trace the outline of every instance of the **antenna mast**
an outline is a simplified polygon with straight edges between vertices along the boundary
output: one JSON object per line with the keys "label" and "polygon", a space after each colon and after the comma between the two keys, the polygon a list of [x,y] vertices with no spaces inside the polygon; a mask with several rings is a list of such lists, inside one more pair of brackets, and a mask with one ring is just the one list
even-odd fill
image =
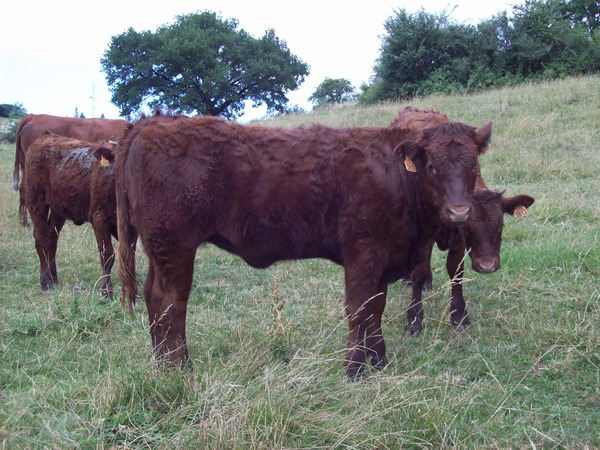
{"label": "antenna mast", "polygon": [[95,83],[92,83],[92,96],[90,97],[92,101],[91,107],[92,109],[92,113],[91,117],[94,118],[95,118]]}

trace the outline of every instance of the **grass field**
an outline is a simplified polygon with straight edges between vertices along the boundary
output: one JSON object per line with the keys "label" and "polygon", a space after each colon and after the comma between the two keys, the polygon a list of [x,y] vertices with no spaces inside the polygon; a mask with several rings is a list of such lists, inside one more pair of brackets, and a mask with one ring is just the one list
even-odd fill
{"label": "grass field", "polygon": [[[0,368],[0,449],[201,449],[389,449],[410,448],[591,449],[600,447],[600,76],[590,76],[492,91],[470,96],[436,96],[414,100],[411,105],[439,109],[451,118],[477,126],[494,120],[492,148],[481,160],[483,176],[490,187],[506,189],[507,195],[526,193],[537,199],[525,219],[506,218],[500,271],[490,275],[475,274],[467,263],[465,290],[472,326],[460,335],[448,324],[449,289],[442,252],[434,252],[434,288],[425,299],[425,329],[419,337],[404,337],[403,330],[410,289],[398,283],[391,286],[383,322],[391,366],[359,383],[347,382],[343,365],[348,327],[343,312],[343,274],[341,268],[322,259],[280,263],[266,270],[253,270],[239,259],[211,246],[199,248],[186,328],[193,369],[166,373],[158,370],[153,359],[144,302],[137,305],[134,320],[122,312],[120,302],[101,299],[99,260],[91,227],[67,224],[60,238],[58,254],[59,288],[41,293],[32,231],[18,225],[17,198],[11,187],[14,146],[0,145]],[[407,103],[390,103],[367,108],[348,105],[265,121],[266,125],[294,126],[318,122],[335,126],[387,125]],[[145,256],[140,251],[138,269],[142,282],[146,271]],[[113,275],[117,296],[121,290],[115,268]]]}

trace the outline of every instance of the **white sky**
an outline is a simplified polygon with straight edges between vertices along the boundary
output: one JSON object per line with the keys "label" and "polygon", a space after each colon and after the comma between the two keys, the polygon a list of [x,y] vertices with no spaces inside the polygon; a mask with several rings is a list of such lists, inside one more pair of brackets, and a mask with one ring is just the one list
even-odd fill
{"label": "white sky", "polygon": [[[290,3],[280,0],[169,0],[165,1],[103,0],[92,2],[77,0],[31,0],[4,2],[0,8],[1,25],[0,52],[0,104],[21,103],[29,113],[73,116],[76,108],[88,118],[104,115],[108,118],[118,118],[118,108],[110,103],[110,93],[99,63],[112,37],[124,33],[130,26],[137,31],[149,30],[154,31],[161,25],[174,23],[176,16],[207,10],[218,12],[222,19],[237,18],[241,27],[258,39],[269,28],[273,28],[277,36],[286,42],[291,52],[310,66],[310,74],[298,90],[287,94],[291,104],[310,110],[312,106],[307,99],[325,78],[347,78],[356,88],[370,79],[375,61],[379,54],[384,22],[400,8],[414,14],[421,7],[428,13],[454,10],[451,16],[455,21],[476,24],[502,11],[512,12],[512,5],[521,4],[523,0],[422,0],[418,2],[409,0],[374,0],[367,2],[356,2],[345,0],[306,0]],[[265,110],[249,110],[241,121],[261,116]]]}

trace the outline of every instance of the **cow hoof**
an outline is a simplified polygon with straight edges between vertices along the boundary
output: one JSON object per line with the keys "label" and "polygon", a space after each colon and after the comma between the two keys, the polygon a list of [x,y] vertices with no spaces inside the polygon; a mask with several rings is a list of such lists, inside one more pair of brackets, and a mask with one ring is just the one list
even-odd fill
{"label": "cow hoof", "polygon": [[365,368],[363,363],[349,363],[346,369],[346,373],[349,380],[354,382],[358,382],[364,380],[364,372]]}
{"label": "cow hoof", "polygon": [[385,356],[381,357],[377,356],[373,356],[371,359],[371,366],[376,370],[380,371],[382,370],[389,364],[386,357]]}
{"label": "cow hoof", "polygon": [[467,331],[470,325],[470,322],[467,316],[466,316],[459,320],[452,320],[452,325],[457,332],[462,332]]}
{"label": "cow hoof", "polygon": [[465,332],[469,329],[469,323],[461,322],[463,323],[453,324],[455,330],[460,333]]}
{"label": "cow hoof", "polygon": [[420,334],[422,330],[422,326],[421,324],[416,322],[408,323],[405,327],[405,336],[411,336],[415,337],[419,335]]}
{"label": "cow hoof", "polygon": [[42,281],[41,286],[42,291],[46,291],[52,289],[54,289],[57,283],[51,282],[43,282]]}

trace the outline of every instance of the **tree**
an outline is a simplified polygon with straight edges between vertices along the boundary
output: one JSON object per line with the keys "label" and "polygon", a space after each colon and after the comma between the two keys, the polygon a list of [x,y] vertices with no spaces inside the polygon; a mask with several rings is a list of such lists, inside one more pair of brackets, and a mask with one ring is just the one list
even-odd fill
{"label": "tree", "polygon": [[467,64],[475,32],[475,27],[457,24],[451,21],[446,11],[436,14],[427,13],[422,8],[415,14],[408,14],[405,9],[399,10],[384,23],[386,33],[382,39],[381,53],[374,68],[377,92],[385,96],[376,100],[406,98],[429,93],[439,87],[445,89],[450,81],[454,85],[467,84],[470,68]]}
{"label": "tree", "polygon": [[26,111],[21,103],[15,103],[13,104],[0,104],[0,117],[7,118],[11,118],[20,119],[28,113]]}
{"label": "tree", "polygon": [[242,115],[246,100],[252,101],[254,107],[265,104],[269,113],[285,111],[288,99],[285,93],[297,89],[309,72],[308,65],[292,54],[285,43],[270,29],[258,40],[242,29],[238,30],[238,20],[223,20],[213,12],[206,11],[201,13],[178,16],[175,23],[158,28],[156,32],[146,31],[138,32],[131,28],[121,35],[112,37],[111,42],[101,61],[101,65],[112,93],[112,102],[118,106],[122,116],[130,117],[144,106],[151,108],[161,107],[177,113],[211,115],[235,118]]}
{"label": "tree", "polygon": [[508,54],[509,62],[513,73],[528,78],[534,78],[538,77],[551,78],[558,76],[577,74],[600,70],[600,50],[597,43],[590,39],[588,21],[584,21],[580,15],[575,18],[572,7],[574,3],[563,0],[526,0],[524,4],[513,7],[513,33],[511,50]]}
{"label": "tree", "polygon": [[319,106],[345,102],[354,100],[356,97],[354,88],[349,80],[342,78],[335,79],[325,78],[325,80],[320,84],[312,95],[307,99],[310,101],[317,104]]}

